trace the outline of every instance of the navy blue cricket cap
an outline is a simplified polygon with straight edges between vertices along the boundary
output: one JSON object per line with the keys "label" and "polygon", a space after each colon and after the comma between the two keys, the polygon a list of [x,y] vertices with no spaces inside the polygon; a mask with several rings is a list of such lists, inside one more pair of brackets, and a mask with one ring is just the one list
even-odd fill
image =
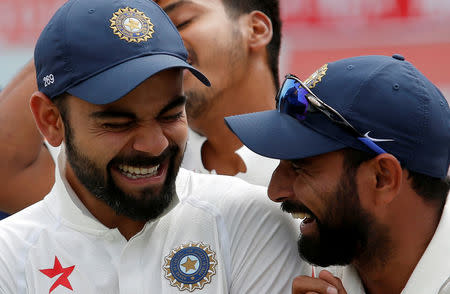
{"label": "navy blue cricket cap", "polygon": [[187,63],[188,54],[177,30],[169,18],[157,4],[150,0],[68,0],[55,14],[41,33],[35,48],[34,57],[37,75],[38,89],[52,99],[65,92],[94,104],[105,104],[113,102],[124,96],[152,75],[169,68],[184,68],[190,70],[200,81],[209,86],[209,81],[203,74]]}
{"label": "navy blue cricket cap", "polygon": [[[434,85],[416,68],[401,56],[396,54],[391,57],[385,56],[361,56],[344,59],[324,65],[304,82],[315,95],[337,111],[361,133],[373,139],[376,144],[396,157],[408,170],[443,179],[447,174],[450,162],[450,112],[448,103],[438,88]],[[372,152],[351,133],[341,126],[333,122],[319,111],[307,114],[304,121],[300,122],[289,115],[274,110],[227,117],[225,120],[228,126],[248,148],[263,156],[280,159],[299,159],[318,155],[349,147],[368,152]]]}

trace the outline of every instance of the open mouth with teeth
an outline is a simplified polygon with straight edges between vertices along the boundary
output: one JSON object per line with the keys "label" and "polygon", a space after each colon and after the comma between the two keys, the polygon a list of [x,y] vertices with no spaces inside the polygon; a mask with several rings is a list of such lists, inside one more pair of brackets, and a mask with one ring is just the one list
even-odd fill
{"label": "open mouth with teeth", "polygon": [[120,164],[120,165],[117,166],[121,174],[130,179],[136,179],[149,178],[158,175],[160,166],[159,164],[155,166],[151,167],[139,167]]}
{"label": "open mouth with teeth", "polygon": [[306,206],[301,203],[297,203],[289,201],[282,202],[282,210],[288,213],[290,213],[293,218],[301,220],[300,229],[302,235],[314,234],[318,228],[318,221],[316,216]]}
{"label": "open mouth with teeth", "polygon": [[309,223],[315,221],[315,216],[312,214],[308,212],[295,212],[291,213],[292,217],[296,219],[301,219],[302,221],[302,223]]}

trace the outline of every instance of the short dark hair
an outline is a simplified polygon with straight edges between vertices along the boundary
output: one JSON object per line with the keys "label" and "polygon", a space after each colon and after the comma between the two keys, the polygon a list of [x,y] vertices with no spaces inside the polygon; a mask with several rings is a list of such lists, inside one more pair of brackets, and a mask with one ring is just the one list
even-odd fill
{"label": "short dark hair", "polygon": [[230,16],[234,17],[257,10],[262,12],[268,16],[272,23],[273,31],[273,36],[267,47],[268,57],[268,63],[272,72],[272,74],[277,91],[279,88],[279,60],[281,41],[281,31],[282,25],[280,15],[279,0],[222,0],[225,7]]}
{"label": "short dark hair", "polygon": [[[416,172],[408,170],[409,174],[407,178],[411,180],[411,185],[414,191],[426,201],[436,203],[442,211],[445,204],[450,188],[450,176],[442,179],[433,177]],[[357,169],[362,163],[375,157],[376,155],[350,148],[343,149],[344,157],[344,168],[349,169]]]}

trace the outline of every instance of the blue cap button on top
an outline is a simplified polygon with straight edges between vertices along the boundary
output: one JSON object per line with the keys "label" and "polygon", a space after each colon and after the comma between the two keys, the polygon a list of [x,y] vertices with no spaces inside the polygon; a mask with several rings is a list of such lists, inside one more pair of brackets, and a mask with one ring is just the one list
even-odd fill
{"label": "blue cap button on top", "polygon": [[404,56],[403,56],[399,54],[395,54],[391,56],[393,57],[391,58],[397,59],[403,61],[405,60]]}

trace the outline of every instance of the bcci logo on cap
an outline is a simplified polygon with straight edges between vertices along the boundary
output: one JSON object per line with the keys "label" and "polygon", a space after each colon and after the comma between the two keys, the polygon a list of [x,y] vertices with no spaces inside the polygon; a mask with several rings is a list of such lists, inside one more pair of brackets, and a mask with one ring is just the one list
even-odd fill
{"label": "bcci logo on cap", "polygon": [[128,7],[116,11],[110,20],[112,29],[114,34],[118,35],[120,38],[129,42],[134,42],[138,43],[141,42],[146,41],[151,38],[154,32],[153,25],[148,17],[142,12],[136,9],[132,9]]}
{"label": "bcci logo on cap", "polygon": [[316,85],[318,83],[323,79],[321,78],[325,76],[328,69],[328,64],[325,64],[315,72],[307,79],[304,82],[304,84],[310,88],[314,88]]}
{"label": "bcci logo on cap", "polygon": [[165,263],[163,267],[165,274],[165,278],[169,280],[171,286],[178,287],[179,291],[188,290],[190,293],[196,289],[202,289],[204,285],[211,282],[211,278],[215,275],[217,262],[215,258],[215,253],[211,250],[210,246],[203,243],[196,243],[190,242],[190,243],[182,245],[171,251],[168,256],[165,257]]}

